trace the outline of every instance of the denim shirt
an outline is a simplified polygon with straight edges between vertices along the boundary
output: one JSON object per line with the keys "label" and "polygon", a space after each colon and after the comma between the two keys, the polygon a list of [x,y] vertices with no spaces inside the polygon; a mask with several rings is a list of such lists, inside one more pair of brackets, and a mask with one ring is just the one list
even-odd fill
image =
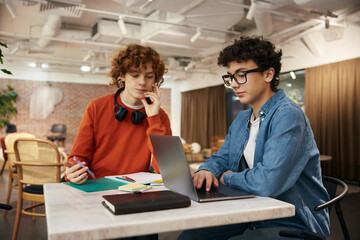
{"label": "denim shirt", "polygon": [[212,155],[198,170],[210,170],[218,179],[224,171],[230,170],[234,172],[223,175],[225,184],[260,196],[267,196],[293,204],[295,208],[295,216],[290,218],[276,219],[252,223],[254,227],[260,227],[284,225],[290,226],[296,229],[311,231],[325,236],[329,236],[329,217],[328,210],[314,211],[316,206],[330,200],[327,192],[322,183],[319,153],[308,119],[301,109],[291,100],[285,96],[284,91],[280,89],[259,109],[260,124],[256,142],[254,158],[254,165],[252,169],[247,168],[238,172],[239,163],[249,136],[250,117],[252,113],[252,109],[240,112],[230,127],[225,140],[218,152]]}

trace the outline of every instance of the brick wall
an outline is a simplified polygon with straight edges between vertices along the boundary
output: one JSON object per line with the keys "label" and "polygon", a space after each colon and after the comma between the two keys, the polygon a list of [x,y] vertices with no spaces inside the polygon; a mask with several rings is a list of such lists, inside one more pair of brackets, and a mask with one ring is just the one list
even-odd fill
{"label": "brick wall", "polygon": [[[70,151],[77,133],[78,128],[84,112],[89,101],[98,97],[115,92],[117,88],[107,85],[83,84],[73,83],[51,82],[51,86],[61,89],[63,93],[63,101],[56,105],[54,110],[46,119],[38,120],[30,119],[30,96],[38,87],[49,86],[48,82],[38,81],[17,80],[7,79],[0,79],[0,89],[6,89],[8,84],[15,89],[19,96],[15,106],[19,112],[10,118],[10,123],[17,125],[17,132],[29,132],[40,138],[45,138],[49,135],[53,135],[50,130],[52,124],[64,124],[67,126],[67,130],[65,144],[66,151]],[[171,90],[161,88],[161,107],[166,111],[170,119],[171,94]],[[1,132],[0,136],[5,136],[5,127],[0,130]]]}

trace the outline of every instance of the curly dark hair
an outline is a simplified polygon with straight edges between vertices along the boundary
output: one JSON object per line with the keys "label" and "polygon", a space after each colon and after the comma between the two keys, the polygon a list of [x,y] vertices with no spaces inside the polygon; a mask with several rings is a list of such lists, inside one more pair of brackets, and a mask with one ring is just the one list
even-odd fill
{"label": "curly dark hair", "polygon": [[279,84],[279,75],[281,68],[281,62],[282,50],[280,49],[276,52],[274,44],[260,36],[243,36],[239,39],[235,39],[232,45],[228,46],[221,51],[218,58],[218,65],[222,67],[228,67],[229,62],[237,62],[241,63],[249,60],[253,60],[259,68],[274,68],[275,72],[274,77],[271,82],[271,87],[272,91],[276,91]]}
{"label": "curly dark hair", "polygon": [[159,54],[153,49],[151,47],[143,46],[136,44],[128,44],[125,48],[121,48],[114,58],[112,59],[111,64],[112,67],[108,75],[112,78],[110,85],[115,85],[119,88],[124,87],[124,83],[120,80],[120,76],[125,76],[128,72],[141,70],[145,69],[147,63],[151,63],[155,76],[155,84],[159,87],[164,81],[163,76],[167,71],[164,63],[161,59]]}

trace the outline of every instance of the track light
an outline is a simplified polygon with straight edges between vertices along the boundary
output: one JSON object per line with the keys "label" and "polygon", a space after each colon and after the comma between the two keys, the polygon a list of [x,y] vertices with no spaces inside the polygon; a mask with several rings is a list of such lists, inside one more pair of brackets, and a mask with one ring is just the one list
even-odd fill
{"label": "track light", "polygon": [[48,69],[50,65],[47,63],[42,63],[41,66],[42,69]]}
{"label": "track light", "polygon": [[15,19],[18,15],[16,11],[11,3],[5,3],[6,6],[9,12],[13,19]]}
{"label": "track light", "polygon": [[81,67],[81,71],[84,72],[88,72],[92,69],[90,68],[92,67],[84,65],[82,66]]}
{"label": "track light", "polygon": [[30,67],[35,68],[36,68],[37,64],[34,62],[30,62],[29,65]]}
{"label": "track light", "polygon": [[326,18],[325,21],[325,29],[329,29],[330,25],[329,19]]}
{"label": "track light", "polygon": [[118,23],[120,29],[123,35],[126,35],[127,31],[125,24],[123,20],[123,17],[119,16]]}
{"label": "track light", "polygon": [[122,36],[116,40],[115,43],[116,44],[118,44],[125,38]]}
{"label": "track light", "polygon": [[296,78],[296,76],[294,72],[292,70],[290,73],[292,79],[295,80]]}
{"label": "track light", "polygon": [[187,71],[195,67],[196,62],[192,61],[189,63],[188,64],[184,69],[186,71]]}
{"label": "track light", "polygon": [[190,40],[190,42],[194,43],[201,35],[200,28],[197,28],[197,31]]}
{"label": "track light", "polygon": [[89,60],[92,56],[93,55],[91,51],[89,51],[84,57],[82,60],[84,61],[82,62],[85,62]]}
{"label": "track light", "polygon": [[13,55],[20,50],[18,43],[11,51],[10,54]]}
{"label": "track light", "polygon": [[256,9],[257,6],[255,0],[251,0],[251,4],[247,14],[246,17],[246,19],[251,20],[253,19]]}

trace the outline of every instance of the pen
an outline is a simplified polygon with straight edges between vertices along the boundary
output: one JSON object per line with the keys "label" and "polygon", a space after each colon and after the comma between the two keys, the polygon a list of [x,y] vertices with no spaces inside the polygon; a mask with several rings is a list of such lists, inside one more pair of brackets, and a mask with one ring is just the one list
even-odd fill
{"label": "pen", "polygon": [[115,178],[127,181],[131,182],[135,182],[135,180],[130,178],[126,176],[120,176],[122,177],[116,176]]}
{"label": "pen", "polygon": [[130,181],[136,182],[135,181],[135,180],[127,176],[121,176],[124,178]]}
{"label": "pen", "polygon": [[[79,164],[82,168],[86,168],[85,167],[77,158],[76,160],[76,155],[75,157],[74,155],[73,160]],[[95,175],[92,171],[91,172],[89,168],[87,171],[94,179],[95,177]]]}
{"label": "pen", "polygon": [[152,182],[146,183],[144,185],[161,186],[163,185],[163,181],[161,178],[160,180],[156,180]]}

